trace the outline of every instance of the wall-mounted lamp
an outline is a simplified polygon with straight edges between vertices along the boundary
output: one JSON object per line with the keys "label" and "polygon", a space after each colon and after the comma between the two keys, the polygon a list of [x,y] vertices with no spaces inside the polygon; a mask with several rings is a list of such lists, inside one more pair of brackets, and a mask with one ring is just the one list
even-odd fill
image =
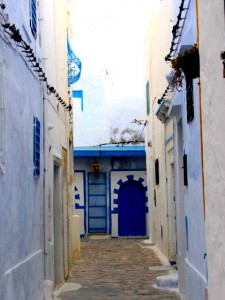
{"label": "wall-mounted lamp", "polygon": [[95,162],[91,164],[92,166],[92,171],[95,176],[99,176],[100,174],[100,164],[96,159]]}

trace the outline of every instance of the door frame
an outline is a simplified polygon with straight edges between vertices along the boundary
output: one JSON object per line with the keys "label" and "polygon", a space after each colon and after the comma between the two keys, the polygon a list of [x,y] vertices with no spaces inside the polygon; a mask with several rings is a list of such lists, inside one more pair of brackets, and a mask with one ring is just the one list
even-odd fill
{"label": "door frame", "polygon": [[[105,215],[106,223],[105,232],[99,232],[99,235],[100,234],[104,233],[107,234],[108,232],[108,199],[107,195],[108,195],[107,189],[108,191],[107,180],[107,173],[106,171],[104,172],[100,172],[100,174],[105,174],[105,195],[104,193],[105,199],[105,208],[106,210]],[[89,215],[90,201],[89,197],[92,195],[90,195],[89,180],[89,176],[90,174],[94,175],[93,174],[92,172],[87,172],[87,181],[88,193],[87,200],[88,198],[87,211],[87,232],[93,234],[97,234],[98,232],[90,232],[89,229],[90,231],[89,219],[90,219]],[[93,217],[94,218],[99,218],[99,219],[103,217]],[[100,206],[95,206],[98,207],[102,207]],[[94,183],[93,185],[95,185]]]}

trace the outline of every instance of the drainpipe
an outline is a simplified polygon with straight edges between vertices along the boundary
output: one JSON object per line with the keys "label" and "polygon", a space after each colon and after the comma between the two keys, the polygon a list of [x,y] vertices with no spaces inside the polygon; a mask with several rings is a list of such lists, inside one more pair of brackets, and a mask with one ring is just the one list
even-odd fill
{"label": "drainpipe", "polygon": [[[206,211],[205,204],[206,206],[205,199],[205,192],[204,173],[204,154],[203,137],[203,133],[202,108],[202,99],[201,80],[201,76],[200,74],[199,81],[199,102],[200,120],[200,135],[201,151],[201,155],[202,173],[202,181],[203,199],[204,218],[205,221],[206,215]],[[199,50],[199,4],[198,0],[196,0],[196,18],[197,36],[197,44]]]}

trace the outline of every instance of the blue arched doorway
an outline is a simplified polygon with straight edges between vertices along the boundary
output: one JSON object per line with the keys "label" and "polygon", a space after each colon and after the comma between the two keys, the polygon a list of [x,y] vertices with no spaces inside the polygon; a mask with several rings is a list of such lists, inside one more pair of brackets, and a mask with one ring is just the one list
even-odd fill
{"label": "blue arched doorway", "polygon": [[129,180],[121,185],[119,190],[118,201],[118,230],[119,236],[145,236],[146,234],[145,208],[145,189],[141,183],[137,181],[133,180]]}

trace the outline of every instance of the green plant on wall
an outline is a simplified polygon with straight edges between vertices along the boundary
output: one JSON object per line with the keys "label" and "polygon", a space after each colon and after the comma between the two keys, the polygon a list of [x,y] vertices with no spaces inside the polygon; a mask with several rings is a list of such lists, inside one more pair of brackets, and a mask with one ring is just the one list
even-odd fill
{"label": "green plant on wall", "polygon": [[184,74],[186,79],[193,79],[199,77],[199,68],[200,70],[199,61],[199,52],[198,48],[196,44],[195,44],[189,49],[185,50],[183,55],[180,55],[175,58],[171,60],[171,66],[174,71],[173,74],[172,85],[179,91],[181,90],[182,86],[182,82],[184,78]]}

